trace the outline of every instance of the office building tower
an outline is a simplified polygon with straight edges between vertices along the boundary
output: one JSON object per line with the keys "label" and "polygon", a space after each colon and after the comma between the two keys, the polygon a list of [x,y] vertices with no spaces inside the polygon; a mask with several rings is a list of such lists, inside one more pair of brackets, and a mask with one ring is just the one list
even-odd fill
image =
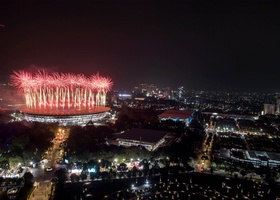
{"label": "office building tower", "polygon": [[273,104],[264,104],[264,114],[275,114],[275,105]]}

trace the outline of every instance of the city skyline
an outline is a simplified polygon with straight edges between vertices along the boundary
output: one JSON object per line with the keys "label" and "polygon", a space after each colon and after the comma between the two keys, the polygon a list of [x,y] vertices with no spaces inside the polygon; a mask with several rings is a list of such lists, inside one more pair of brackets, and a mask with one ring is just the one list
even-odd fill
{"label": "city skyline", "polygon": [[0,3],[0,55],[1,79],[8,78],[14,70],[31,70],[44,69],[49,72],[57,71],[62,73],[67,72],[90,74],[96,72],[107,75],[114,80],[114,88],[131,88],[141,83],[155,84],[159,87],[169,87],[176,88],[183,86],[188,89],[239,92],[280,92],[278,81],[280,70],[278,66],[280,62],[277,51],[280,41],[279,36],[279,13],[275,4],[271,2],[243,2],[169,1],[107,1],[103,2],[99,1],[68,2],[64,1],[55,2],[49,1],[36,2],[32,1],[21,2],[5,1]]}

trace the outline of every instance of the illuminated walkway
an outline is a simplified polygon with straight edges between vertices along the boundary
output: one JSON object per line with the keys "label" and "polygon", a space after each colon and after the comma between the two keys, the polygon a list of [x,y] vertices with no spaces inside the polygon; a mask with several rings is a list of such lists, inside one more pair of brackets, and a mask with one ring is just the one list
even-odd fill
{"label": "illuminated walkway", "polygon": [[30,196],[29,200],[48,200],[50,196],[51,192],[51,183],[49,182],[39,182],[41,183],[36,182],[36,186],[37,185],[34,190]]}
{"label": "illuminated walkway", "polygon": [[57,159],[61,159],[64,152],[60,152],[59,145],[68,138],[69,134],[69,129],[67,129],[59,128],[58,133],[57,131],[56,136],[53,141],[52,151],[49,152],[47,157],[48,163],[47,165],[54,168],[52,172],[46,172],[44,171],[46,166],[44,164],[42,173],[40,177],[38,177],[37,182],[34,183],[35,188],[30,197],[28,200],[49,200],[51,195],[51,188],[52,188],[50,180],[53,176],[53,172],[58,168],[55,168],[56,163]]}

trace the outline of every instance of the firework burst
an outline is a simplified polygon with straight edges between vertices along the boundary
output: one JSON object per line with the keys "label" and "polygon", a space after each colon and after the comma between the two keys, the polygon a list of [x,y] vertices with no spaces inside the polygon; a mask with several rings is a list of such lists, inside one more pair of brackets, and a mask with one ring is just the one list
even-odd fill
{"label": "firework burst", "polygon": [[23,71],[14,71],[14,73],[11,77],[13,85],[23,91],[27,107],[29,108],[58,109],[89,109],[95,107],[101,106],[105,106],[106,100],[106,96],[107,92],[111,89],[113,83],[109,77],[103,77],[98,74],[94,74],[88,77],[82,74],[62,73],[55,73],[49,74],[44,71],[39,71],[33,75],[33,74]]}

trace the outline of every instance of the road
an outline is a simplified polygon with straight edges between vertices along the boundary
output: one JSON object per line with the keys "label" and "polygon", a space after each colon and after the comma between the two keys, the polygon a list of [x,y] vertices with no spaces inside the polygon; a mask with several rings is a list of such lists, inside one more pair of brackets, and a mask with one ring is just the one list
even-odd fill
{"label": "road", "polygon": [[[67,129],[60,127],[55,135],[55,137],[52,142],[53,145],[49,149],[46,153],[47,156],[45,158],[37,168],[30,168],[29,171],[33,174],[35,183],[36,183],[36,187],[30,197],[30,200],[45,200],[49,199],[49,196],[51,192],[51,185],[50,181],[54,176],[55,171],[59,169],[61,167],[60,164],[57,164],[57,161],[62,160],[64,155],[63,148],[60,147],[61,143],[67,139],[69,135],[69,129]],[[46,171],[46,170],[49,166],[52,170],[50,171]]]}
{"label": "road", "polygon": [[194,169],[198,172],[201,172],[210,169],[211,165],[211,160],[210,160],[212,156],[212,146],[214,135],[215,133],[216,135],[216,131],[212,129],[206,129],[206,135],[202,143],[202,145],[201,150],[196,161],[196,169]]}

